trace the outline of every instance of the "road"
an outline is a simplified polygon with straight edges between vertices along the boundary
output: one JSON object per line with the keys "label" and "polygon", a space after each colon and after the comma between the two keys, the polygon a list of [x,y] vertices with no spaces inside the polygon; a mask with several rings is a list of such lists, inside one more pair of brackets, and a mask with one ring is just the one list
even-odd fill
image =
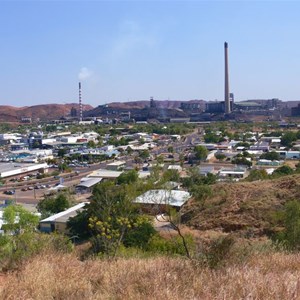
{"label": "road", "polygon": [[[22,188],[27,187],[33,187],[38,184],[47,184],[54,185],[60,182],[60,180],[56,178],[52,177],[49,177],[38,180],[32,180],[14,183],[15,182],[9,182],[0,188],[0,201],[8,199],[12,199],[18,203],[33,204],[37,204],[39,200],[43,198],[44,194],[48,192],[48,189],[36,189],[24,191],[21,191]],[[102,163],[100,164],[90,165],[90,167],[80,168],[80,173],[76,175],[76,172],[62,174],[59,176],[64,178],[64,185],[68,187],[74,186],[79,183],[81,178],[87,175],[93,171],[106,166],[106,163]],[[15,195],[7,195],[3,193],[6,190],[15,190]],[[74,171],[79,171],[79,169],[74,169]]]}
{"label": "road", "polygon": [[[20,190],[23,188],[33,187],[37,185],[46,184],[54,185],[59,183],[60,179],[52,177],[47,177],[42,179],[36,179],[27,181],[19,182],[14,182],[8,181],[5,185],[0,187],[0,201],[7,199],[11,199],[15,200],[20,203],[32,204],[36,204],[44,195],[47,191],[47,189],[37,189],[22,191]],[[114,160],[107,160],[107,161],[90,165],[86,167],[79,167],[73,168],[71,173],[60,174],[59,176],[64,179],[64,185],[69,186],[73,186],[77,185],[80,181],[80,179],[95,170],[101,169],[105,169],[108,163],[112,162]],[[200,138],[198,132],[194,132],[184,137],[181,141],[175,141],[170,144],[162,146],[156,148],[151,150],[150,153],[154,155],[158,155],[162,153],[167,153],[169,145],[173,147],[175,153],[181,153],[186,150],[190,149],[194,147],[193,145],[200,142]],[[125,160],[128,167],[134,165],[134,158],[129,155],[119,157],[119,160]],[[3,193],[6,190],[15,190],[15,195],[7,195]],[[216,166],[216,164],[203,163],[200,165],[211,166]],[[222,164],[218,164],[218,166],[222,167]],[[56,168],[51,171],[57,170]]]}

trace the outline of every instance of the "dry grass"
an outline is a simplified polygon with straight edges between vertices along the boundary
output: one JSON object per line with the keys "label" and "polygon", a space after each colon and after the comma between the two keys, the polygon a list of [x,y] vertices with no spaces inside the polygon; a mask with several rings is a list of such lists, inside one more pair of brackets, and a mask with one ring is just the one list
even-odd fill
{"label": "dry grass", "polygon": [[285,203],[290,200],[299,199],[300,195],[300,174],[295,175],[287,176],[272,180],[232,183],[219,183],[213,186],[213,197],[206,200],[204,207],[195,202],[186,206],[183,211],[184,215],[183,218],[186,224],[202,231],[207,230],[220,230],[226,232],[246,232],[250,229],[253,236],[263,236],[272,226],[272,212],[282,209]]}
{"label": "dry grass", "polygon": [[73,299],[203,299],[300,299],[300,255],[276,253],[275,254],[252,256],[246,263],[215,270],[198,266],[194,263],[180,258],[120,259],[116,261],[100,260],[88,260],[84,262],[77,260],[75,256],[63,254],[50,254],[36,257],[25,265],[20,271],[7,275],[6,284],[0,288],[0,299]]}

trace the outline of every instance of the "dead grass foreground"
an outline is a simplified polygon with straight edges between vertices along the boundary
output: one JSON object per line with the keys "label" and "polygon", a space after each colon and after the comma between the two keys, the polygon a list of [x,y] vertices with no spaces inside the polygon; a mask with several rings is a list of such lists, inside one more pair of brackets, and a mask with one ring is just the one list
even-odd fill
{"label": "dead grass foreground", "polygon": [[100,260],[79,261],[73,254],[50,254],[36,257],[26,264],[20,271],[8,274],[4,284],[0,289],[0,299],[111,299],[300,299],[300,255],[276,253],[274,254],[253,256],[246,263],[215,270],[197,266],[192,262],[182,259],[160,257],[148,259],[120,259],[116,261]]}

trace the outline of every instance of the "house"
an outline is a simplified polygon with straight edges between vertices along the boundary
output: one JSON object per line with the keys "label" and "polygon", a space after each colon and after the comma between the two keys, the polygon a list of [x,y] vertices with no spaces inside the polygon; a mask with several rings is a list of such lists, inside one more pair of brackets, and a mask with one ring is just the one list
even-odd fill
{"label": "house", "polygon": [[191,197],[190,193],[183,191],[177,190],[159,189],[157,190],[150,190],[135,199],[133,202],[141,204],[143,209],[147,211],[151,212],[155,214],[160,213],[165,211],[167,206],[170,206],[178,210],[183,206],[183,204],[187,202]]}
{"label": "house", "polygon": [[48,233],[56,231],[60,233],[68,233],[67,227],[67,223],[69,219],[69,218],[74,217],[84,208],[86,204],[89,204],[89,202],[83,202],[81,203],[76,205],[66,210],[51,216],[45,219],[41,220],[39,224],[39,228],[41,232]]}
{"label": "house", "polygon": [[262,142],[258,142],[251,146],[250,145],[250,150],[258,151],[262,151],[265,152],[269,151],[270,147],[268,142],[260,141]]}
{"label": "house", "polygon": [[225,178],[232,179],[241,179],[246,177],[247,175],[247,169],[245,168],[240,167],[237,167],[233,168],[222,168],[219,172],[219,177],[222,179],[227,179]]}
{"label": "house", "polygon": [[272,160],[274,161],[265,159],[260,159],[259,161],[258,159],[257,165],[266,166],[278,166],[283,163],[282,161]]}
{"label": "house", "polygon": [[124,169],[125,165],[126,165],[126,161],[117,161],[107,164],[107,170],[116,171],[118,171]]}

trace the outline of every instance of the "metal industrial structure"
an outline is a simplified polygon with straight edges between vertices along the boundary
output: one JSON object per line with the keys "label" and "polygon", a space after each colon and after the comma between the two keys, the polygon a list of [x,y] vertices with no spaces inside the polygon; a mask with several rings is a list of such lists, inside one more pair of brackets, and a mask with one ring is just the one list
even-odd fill
{"label": "metal industrial structure", "polygon": [[225,104],[225,113],[227,114],[231,113],[230,95],[229,86],[229,77],[228,60],[228,44],[226,41],[224,44],[225,63],[225,98],[224,96]]}
{"label": "metal industrial structure", "polygon": [[79,122],[82,122],[83,118],[83,114],[82,101],[81,86],[81,82],[79,82]]}

